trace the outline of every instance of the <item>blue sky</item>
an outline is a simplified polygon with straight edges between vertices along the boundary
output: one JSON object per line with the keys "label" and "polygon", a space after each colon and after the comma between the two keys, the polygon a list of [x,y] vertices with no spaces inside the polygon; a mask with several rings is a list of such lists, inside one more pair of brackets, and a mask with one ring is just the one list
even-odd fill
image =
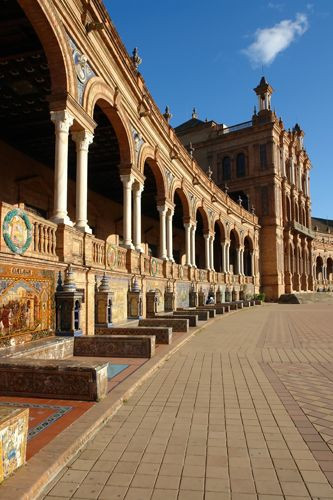
{"label": "blue sky", "polygon": [[168,0],[164,2],[149,0],[104,0],[110,15],[128,51],[137,46],[143,61],[140,70],[158,106],[164,112],[165,104],[169,104],[173,117],[171,122],[174,127],[191,117],[191,109],[195,106],[201,119],[211,119],[231,125],[250,119],[256,102],[256,96],[252,90],[258,83],[262,74],[262,61],[264,74],[275,90],[272,100],[272,106],[283,120],[286,128],[292,127],[298,121],[305,133],[305,145],[313,166],[311,177],[312,211],[314,216],[333,219],[333,163],[332,159],[333,125],[333,29],[333,0],[240,0],[231,2],[226,0]]}

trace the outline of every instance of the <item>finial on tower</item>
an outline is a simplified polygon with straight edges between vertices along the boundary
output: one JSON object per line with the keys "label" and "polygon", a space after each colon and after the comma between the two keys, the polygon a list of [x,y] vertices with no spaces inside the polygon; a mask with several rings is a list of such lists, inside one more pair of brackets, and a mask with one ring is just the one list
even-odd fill
{"label": "finial on tower", "polygon": [[265,76],[262,76],[262,77],[259,84],[254,90],[258,97],[259,111],[260,112],[266,110],[271,110],[271,96],[274,91],[270,84],[267,82]]}
{"label": "finial on tower", "polygon": [[172,117],[172,113],[171,115],[169,106],[166,106],[165,111],[163,115],[167,122],[169,123]]}
{"label": "finial on tower", "polygon": [[195,107],[193,107],[192,114],[192,119],[197,119],[198,117],[197,111]]}

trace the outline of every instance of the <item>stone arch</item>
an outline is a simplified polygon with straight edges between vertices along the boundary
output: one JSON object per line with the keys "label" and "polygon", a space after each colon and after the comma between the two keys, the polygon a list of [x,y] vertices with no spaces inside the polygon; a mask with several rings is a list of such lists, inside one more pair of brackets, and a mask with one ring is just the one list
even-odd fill
{"label": "stone arch", "polygon": [[229,234],[229,238],[231,238],[231,234],[234,234],[235,240],[237,247],[240,247],[241,245],[241,237],[239,232],[236,226],[232,228],[231,227]]}
{"label": "stone arch", "polygon": [[155,177],[158,191],[156,196],[163,201],[167,196],[166,181],[163,168],[161,168],[159,160],[156,157],[156,151],[148,144],[143,146],[140,152],[138,163],[138,168],[143,174],[145,165],[147,162]]}
{"label": "stone arch", "polygon": [[183,212],[184,216],[186,219],[190,218],[190,204],[187,196],[182,188],[181,184],[179,183],[175,183],[173,187],[171,197],[172,201],[174,201],[175,194],[177,193],[182,203]]}
{"label": "stone arch", "polygon": [[37,35],[44,49],[48,62],[49,69],[51,77],[52,95],[63,95],[68,93],[77,99],[77,90],[75,70],[70,47],[64,27],[58,15],[51,2],[46,2],[43,0],[37,0],[33,2],[29,0],[18,0],[18,3],[29,20]]}
{"label": "stone arch", "polygon": [[225,223],[225,222],[218,218],[214,218],[216,219],[213,222],[213,227],[217,224],[219,228],[221,237],[221,240],[224,241],[227,239],[227,229]]}
{"label": "stone arch", "polygon": [[129,125],[127,118],[121,107],[113,90],[99,77],[93,77],[87,84],[83,97],[83,107],[91,118],[93,118],[95,106],[98,105],[108,118],[114,129],[118,140],[122,166],[129,167],[134,163],[134,148]]}
{"label": "stone arch", "polygon": [[202,205],[195,207],[195,219],[197,216],[197,212],[199,212],[202,218],[203,224],[203,229],[204,233],[208,233],[209,231],[209,220],[208,215],[203,205]]}

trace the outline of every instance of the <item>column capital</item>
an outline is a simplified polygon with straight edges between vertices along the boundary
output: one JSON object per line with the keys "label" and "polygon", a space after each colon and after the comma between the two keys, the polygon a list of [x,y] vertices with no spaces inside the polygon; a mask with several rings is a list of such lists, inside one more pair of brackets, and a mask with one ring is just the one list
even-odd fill
{"label": "column capital", "polygon": [[168,209],[169,208],[165,205],[157,205],[157,209],[160,214],[162,215],[166,215],[166,213]]}
{"label": "column capital", "polygon": [[76,143],[76,147],[77,151],[88,151],[89,147],[89,146],[93,141],[94,136],[90,131],[84,130],[80,130],[82,131],[78,131],[72,132],[72,138],[75,143]]}
{"label": "column capital", "polygon": [[139,181],[135,180],[133,184],[133,192],[138,195],[141,195],[144,189],[144,184],[141,184]]}
{"label": "column capital", "polygon": [[52,111],[50,112],[51,118],[51,120],[55,125],[56,132],[64,132],[68,133],[70,128],[73,124],[74,120],[74,118],[71,113],[67,110],[61,110],[59,111]]}
{"label": "column capital", "polygon": [[120,175],[121,182],[122,182],[124,186],[127,184],[129,188],[130,187],[131,187],[134,181],[134,177],[132,175],[128,174],[124,175]]}

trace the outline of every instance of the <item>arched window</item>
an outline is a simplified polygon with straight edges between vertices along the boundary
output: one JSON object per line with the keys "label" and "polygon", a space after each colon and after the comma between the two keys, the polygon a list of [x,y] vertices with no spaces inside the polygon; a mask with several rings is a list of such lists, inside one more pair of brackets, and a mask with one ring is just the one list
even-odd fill
{"label": "arched window", "polygon": [[226,181],[231,179],[231,161],[229,156],[225,156],[223,159],[222,164],[222,172],[223,180]]}
{"label": "arched window", "polygon": [[237,177],[244,177],[246,173],[245,168],[246,167],[245,163],[245,156],[243,153],[239,153],[237,156],[236,163],[236,173]]}

